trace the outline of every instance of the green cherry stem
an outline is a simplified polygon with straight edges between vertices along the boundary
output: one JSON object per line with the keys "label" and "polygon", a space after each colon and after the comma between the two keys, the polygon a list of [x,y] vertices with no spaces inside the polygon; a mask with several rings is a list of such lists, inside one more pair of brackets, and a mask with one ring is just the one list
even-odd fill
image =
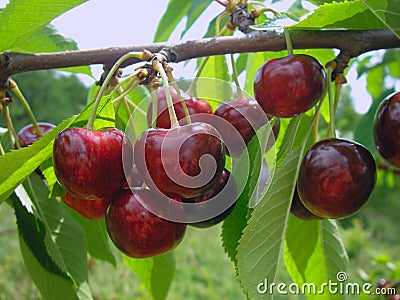
{"label": "green cherry stem", "polygon": [[293,50],[292,41],[290,35],[289,29],[287,28],[285,28],[284,31],[284,33],[286,44],[287,49],[289,57],[291,55],[293,55]]}
{"label": "green cherry stem", "polygon": [[0,141],[0,156],[5,155],[5,152],[3,147]]}
{"label": "green cherry stem", "polygon": [[243,99],[244,97],[238,78],[238,75],[236,66],[236,62],[235,62],[233,54],[230,54],[230,60],[233,72],[233,73],[232,77],[235,83],[237,90],[237,95],[238,99]]}
{"label": "green cherry stem", "polygon": [[188,108],[182,96],[182,95],[181,91],[172,74],[172,68],[166,63],[164,63],[163,66],[165,71],[168,78],[168,79],[177,93],[180,103],[182,106],[185,116],[187,124],[191,124],[191,120]]}
{"label": "green cherry stem", "polygon": [[150,82],[149,85],[152,101],[152,114],[151,127],[154,128],[156,127],[156,123],[158,115],[158,100],[157,89],[159,88],[160,84],[160,83],[157,77],[153,77]]}
{"label": "green cherry stem", "polygon": [[[132,117],[129,117],[128,124],[129,127],[132,135],[132,141],[136,141],[136,132],[135,130],[134,121]],[[129,116],[133,115],[132,114],[126,96],[123,101],[125,109],[128,115]]]}
{"label": "green cherry stem", "polygon": [[333,97],[332,83],[331,82],[332,74],[334,70],[332,67],[328,66],[327,69],[327,76],[326,81],[327,79],[328,96],[329,102],[330,120],[328,129],[327,133],[327,137],[336,137],[335,126],[335,101]]}
{"label": "green cherry stem", "polygon": [[9,108],[6,104],[4,107],[4,112],[8,128],[10,132],[12,137],[14,138],[17,149],[21,148],[21,146],[19,142],[18,136],[15,130],[10,113]]}
{"label": "green cherry stem", "polygon": [[122,63],[128,59],[133,58],[137,58],[141,59],[145,56],[143,52],[131,52],[124,55],[119,59],[117,61],[113,66],[107,75],[98,93],[94,102],[93,108],[90,115],[86,128],[91,129],[93,128],[95,117],[96,119],[97,110],[100,103],[100,101],[107,87],[109,82],[114,75],[117,71]]}
{"label": "green cherry stem", "polygon": [[175,111],[170,91],[168,82],[168,78],[164,69],[162,65],[158,60],[153,61],[154,65],[154,69],[156,70],[160,73],[162,80],[163,87],[165,91],[167,104],[168,108],[171,125],[171,129],[172,128],[179,126],[179,125]]}
{"label": "green cherry stem", "polygon": [[10,79],[8,83],[8,87],[17,97],[20,101],[24,107],[33,126],[35,134],[40,135],[42,134],[41,130],[33,113],[26,98],[24,97],[17,84],[14,80]]}

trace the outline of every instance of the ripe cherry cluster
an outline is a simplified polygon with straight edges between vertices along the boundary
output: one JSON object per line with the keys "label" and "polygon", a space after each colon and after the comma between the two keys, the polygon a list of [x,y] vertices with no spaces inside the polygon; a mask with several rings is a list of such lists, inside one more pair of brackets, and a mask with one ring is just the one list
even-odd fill
{"label": "ripe cherry cluster", "polygon": [[[224,220],[234,208],[238,193],[236,184],[225,164],[226,155],[239,157],[258,129],[269,121],[262,109],[255,100],[240,99],[223,103],[213,112],[210,104],[206,101],[185,96],[183,100],[192,121],[189,122],[180,98],[174,88],[169,87],[175,112],[179,124],[171,124],[170,114],[167,103],[166,91],[163,87],[157,90],[157,117],[155,121],[155,128],[151,128],[153,107],[149,106],[147,114],[149,128],[138,137],[133,146],[123,132],[115,128],[105,128],[101,130],[93,130],[85,128],[69,128],[61,132],[55,139],[53,151],[54,170],[58,180],[67,193],[62,199],[66,204],[85,217],[93,219],[105,218],[108,232],[111,239],[120,250],[131,257],[148,257],[160,254],[174,248],[183,238],[187,224],[201,228],[212,226]],[[226,209],[210,218],[193,222],[178,222],[169,220],[160,216],[145,204],[159,201],[196,204],[201,209],[209,199],[220,202],[231,203]],[[234,147],[228,151],[226,145],[232,137],[239,138],[244,146]],[[279,122],[275,122],[275,134],[279,129]],[[124,153],[133,153],[133,159],[128,157]],[[216,121],[216,119],[224,119],[225,123]],[[182,205],[182,214],[187,213]]]}
{"label": "ripe cherry cluster", "polygon": [[[105,218],[109,236],[116,246],[127,255],[138,258],[154,256],[173,249],[183,238],[187,224],[198,227],[208,227],[223,221],[234,208],[238,193],[236,184],[225,164],[226,155],[236,158],[240,156],[259,128],[268,123],[274,116],[273,135],[277,136],[279,132],[279,118],[293,117],[308,111],[324,96],[327,82],[325,70],[315,58],[307,55],[291,55],[268,61],[260,68],[254,80],[254,92],[256,100],[248,99],[231,100],[218,106],[214,113],[208,101],[184,96],[183,101],[174,88],[169,88],[177,123],[171,124],[171,109],[167,106],[166,88],[157,89],[157,116],[153,122],[153,103],[149,106],[147,114],[149,128],[138,137],[133,146],[124,133],[117,128],[106,128],[99,130],[84,128],[69,128],[61,132],[54,141],[53,155],[54,169],[58,180],[67,193],[62,199],[67,205],[85,217],[92,219]],[[315,143],[307,152],[302,161],[290,212],[302,219],[342,218],[354,214],[366,203],[374,187],[376,179],[376,168],[374,158],[366,148],[356,142],[335,138],[328,138]],[[374,126],[375,139],[378,150],[385,159],[396,167],[400,167],[400,98],[398,93],[384,101],[378,110]],[[222,212],[208,219],[196,222],[178,222],[162,218],[144,204],[160,201],[171,201],[175,203],[203,205],[210,199],[225,201],[228,196],[232,204]],[[32,126],[27,126],[19,132],[20,146],[27,146],[41,136],[33,134]],[[47,124],[40,124],[43,133],[53,128]],[[123,153],[134,153],[127,160]],[[272,146],[269,140],[266,151]],[[186,213],[183,207],[181,214]]]}

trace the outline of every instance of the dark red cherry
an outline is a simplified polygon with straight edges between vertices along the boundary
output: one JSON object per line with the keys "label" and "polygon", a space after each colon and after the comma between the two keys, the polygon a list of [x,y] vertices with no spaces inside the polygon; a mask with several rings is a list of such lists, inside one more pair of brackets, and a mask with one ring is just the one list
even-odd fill
{"label": "dark red cherry", "polygon": [[384,159],[385,159],[392,165],[397,168],[400,168],[400,91],[389,96],[383,100],[378,109],[375,116],[373,128],[374,134],[374,140],[378,151]]}
{"label": "dark red cherry", "polygon": [[325,82],[326,74],[321,64],[314,58],[308,55],[301,54],[297,54],[281,58],[277,58],[266,62],[258,71],[254,80],[254,93],[256,99],[265,112],[277,117],[292,117],[305,112],[315,105],[323,96],[325,92]]}
{"label": "dark red cherry", "polygon": [[[160,88],[157,92],[158,98],[158,105],[157,109],[158,113],[156,127],[163,128],[170,128],[171,124],[168,109],[164,88]],[[209,103],[203,100],[189,98],[185,95],[182,95],[186,104],[188,111],[190,115],[201,114],[212,114],[212,109]],[[178,120],[180,125],[185,125],[187,124],[183,107],[180,101],[179,102],[179,97],[174,88],[169,87],[174,105],[174,109]],[[153,109],[152,102],[149,106],[147,114],[147,122],[149,127],[151,127],[152,121],[152,107]]]}
{"label": "dark red cherry", "polygon": [[[255,135],[257,130],[262,126],[268,122],[268,119],[261,107],[258,104],[256,100],[248,99],[241,99],[237,100],[234,100],[220,104],[214,113],[215,117],[211,123],[220,133],[227,148],[227,153],[233,157],[239,157],[248,143]],[[221,118],[227,121],[226,123],[217,118]]]}
{"label": "dark red cherry", "polygon": [[341,139],[332,138],[318,142],[308,150],[302,162],[299,172],[297,184],[297,189],[302,203],[315,215],[325,218],[341,218],[349,216],[357,212],[367,201],[375,185],[376,177],[376,167],[374,159],[370,152],[363,146],[357,143]]}
{"label": "dark red cherry", "polygon": [[[230,172],[226,169],[224,169],[219,179],[213,184],[211,188],[201,195],[195,198],[181,199],[181,201],[188,203],[196,203],[201,206],[207,205],[206,202],[213,198],[217,201],[221,203],[220,205],[227,206],[227,204],[231,204],[228,208],[221,213],[209,219],[202,221],[193,223],[189,223],[189,225],[201,228],[206,228],[214,225],[219,223],[228,217],[233,210],[237,200],[237,187],[235,182],[233,178],[230,178]],[[200,207],[201,210],[205,207]]]}
{"label": "dark red cherry", "polygon": [[97,131],[84,128],[68,128],[60,133],[54,141],[53,152],[54,169],[58,180],[65,190],[75,197],[83,199],[102,199],[109,198],[122,187],[125,182],[125,178],[123,166],[122,153],[123,147],[131,148],[128,151],[132,152],[131,145],[129,141],[121,131],[115,128],[107,128]]}
{"label": "dark red cherry", "polygon": [[176,247],[183,239],[186,228],[186,224],[173,222],[160,217],[147,210],[141,203],[152,202],[158,201],[157,195],[146,189],[137,188],[130,190],[124,190],[114,195],[106,213],[106,223],[109,236],[117,248],[130,257],[139,258],[150,257],[164,253]]}
{"label": "dark red cherry", "polygon": [[105,217],[106,209],[110,202],[110,199],[103,199],[89,200],[76,198],[69,194],[62,196],[63,202],[72,209],[84,217],[90,219],[101,219]]}
{"label": "dark red cherry", "polygon": [[323,219],[323,218],[314,214],[307,209],[301,201],[300,199],[296,187],[292,200],[290,212],[295,216],[300,219],[305,220],[319,219]]}
{"label": "dark red cherry", "polygon": [[38,122],[38,125],[41,131],[40,135],[36,134],[34,129],[33,124],[29,124],[22,128],[18,133],[18,140],[21,147],[26,147],[30,145],[42,137],[42,135],[49,131],[55,127],[53,124],[44,122]]}
{"label": "dark red cherry", "polygon": [[225,162],[225,155],[224,146],[217,130],[212,126],[205,123],[196,122],[180,127],[175,127],[171,129],[155,128],[151,128],[142,133],[138,138],[134,150],[134,160],[139,172],[148,186],[155,191],[158,189],[165,195],[171,198],[187,198],[196,197],[208,189],[219,177],[223,170]]}

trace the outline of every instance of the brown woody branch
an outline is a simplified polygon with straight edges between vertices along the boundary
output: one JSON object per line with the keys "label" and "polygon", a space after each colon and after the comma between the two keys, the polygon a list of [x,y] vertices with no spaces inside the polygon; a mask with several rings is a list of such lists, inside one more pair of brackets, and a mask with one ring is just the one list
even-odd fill
{"label": "brown woody branch", "polygon": [[[169,62],[180,62],[200,57],[234,53],[245,53],[267,51],[280,51],[286,49],[283,32],[272,31],[254,31],[248,34],[237,37],[228,36],[181,42],[176,44],[158,43],[128,47],[117,47],[101,49],[80,51],[70,51],[51,53],[25,54],[12,52],[0,54],[0,83],[5,81],[13,74],[29,71],[99,64],[111,66],[117,59],[128,52],[146,49],[154,53],[158,52],[163,48],[169,48]],[[293,30],[291,34],[294,49],[327,48],[334,48],[339,49],[349,57],[355,57],[366,52],[379,49],[400,48],[400,40],[389,30],[367,30],[363,31],[347,30],[330,30],[300,31]],[[137,62],[133,59],[126,62],[124,66]]]}

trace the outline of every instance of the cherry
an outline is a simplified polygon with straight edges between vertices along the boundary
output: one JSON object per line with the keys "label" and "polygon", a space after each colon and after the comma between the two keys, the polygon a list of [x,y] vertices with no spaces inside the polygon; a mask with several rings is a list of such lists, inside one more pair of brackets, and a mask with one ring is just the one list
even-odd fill
{"label": "cherry", "polygon": [[[201,228],[209,227],[219,223],[228,217],[233,210],[236,203],[237,197],[237,189],[236,184],[232,177],[230,180],[230,172],[226,169],[224,169],[219,179],[213,184],[211,188],[201,195],[197,197],[185,199],[182,199],[183,202],[192,203],[197,203],[199,204],[205,202],[211,198],[216,197],[216,201],[220,202],[222,206],[227,203],[234,202],[226,210],[214,217],[207,220],[193,223],[190,223],[189,225]],[[226,187],[226,190],[222,190]],[[233,202],[232,199],[236,199]]]}
{"label": "cherry", "polygon": [[376,113],[373,127],[375,144],[378,151],[384,159],[385,159],[392,165],[397,168],[400,168],[400,92],[392,94],[382,101]]}
{"label": "cherry", "polygon": [[302,203],[315,215],[325,218],[341,218],[349,216],[357,212],[367,201],[374,187],[376,179],[376,167],[374,159],[370,152],[363,146],[357,143],[341,139],[331,138],[319,142],[310,148],[303,159],[300,167],[297,184],[297,189]]}
{"label": "cherry", "polygon": [[292,117],[305,112],[315,105],[318,100],[322,98],[325,92],[325,82],[326,74],[321,64],[314,58],[308,55],[301,54],[297,54],[281,58],[278,58],[267,61],[258,71],[254,80],[254,93],[256,99],[265,112],[277,117]]}
{"label": "cherry", "polygon": [[[273,117],[271,116],[266,116],[264,112],[257,102],[256,100],[248,99],[241,99],[237,100],[234,100],[220,104],[214,113],[215,116],[222,118],[228,122],[229,124],[219,121],[218,118],[214,118],[211,124],[217,128],[221,135],[226,145],[228,145],[227,154],[233,157],[239,157],[245,147],[255,135],[257,130],[265,124]],[[230,123],[233,126],[229,126]]]}
{"label": "cherry", "polygon": [[134,160],[136,165],[146,184],[155,191],[158,189],[167,196],[173,198],[189,198],[198,196],[210,187],[219,177],[223,170],[225,162],[225,155],[224,146],[217,130],[212,126],[208,124],[199,122],[195,122],[187,125],[175,127],[171,129],[157,128],[150,128],[143,132],[138,138],[134,148]]}
{"label": "cherry", "polygon": [[130,190],[124,190],[114,195],[106,213],[106,224],[109,236],[118,249],[119,249],[127,255],[136,258],[140,258],[151,257],[169,251],[178,245],[183,238],[186,228],[186,224],[173,222],[159,217],[143,207],[140,201],[158,201],[157,195],[146,189],[138,188]]}
{"label": "cherry", "polygon": [[64,203],[72,209],[84,217],[90,219],[101,219],[105,217],[106,209],[110,202],[110,199],[103,199],[89,200],[76,198],[71,195],[67,193],[67,194],[61,197]]}
{"label": "cherry", "polygon": [[121,131],[115,128],[106,128],[99,131],[83,128],[69,128],[59,133],[54,142],[53,151],[54,170],[58,180],[65,190],[73,196],[82,199],[104,199],[109,198],[123,186],[125,180],[122,157],[122,153],[123,147],[128,147],[132,153],[130,142]]}
{"label": "cherry", "polygon": [[33,124],[29,124],[22,128],[18,133],[18,140],[21,147],[26,147],[32,144],[36,141],[42,137],[42,135],[49,131],[55,127],[53,124],[45,122],[38,122],[38,125],[41,131],[40,135],[36,134],[35,131]]}
{"label": "cherry", "polygon": [[291,213],[298,218],[303,220],[322,219],[324,219],[323,218],[314,214],[307,209],[301,201],[300,199],[296,187],[293,197],[290,210]]}
{"label": "cherry", "polygon": [[[158,100],[158,104],[157,109],[158,113],[157,118],[156,127],[163,128],[170,128],[171,126],[165,92],[165,88],[162,88],[157,90]],[[188,98],[184,99],[189,113],[189,115],[202,114],[212,114],[212,109],[209,103],[203,100]],[[169,87],[174,105],[175,112],[180,125],[184,125],[187,124],[183,107],[179,99],[178,95],[173,87]],[[152,124],[152,102],[149,106],[147,114],[147,123],[150,128]],[[182,95],[186,98],[188,96]]]}

